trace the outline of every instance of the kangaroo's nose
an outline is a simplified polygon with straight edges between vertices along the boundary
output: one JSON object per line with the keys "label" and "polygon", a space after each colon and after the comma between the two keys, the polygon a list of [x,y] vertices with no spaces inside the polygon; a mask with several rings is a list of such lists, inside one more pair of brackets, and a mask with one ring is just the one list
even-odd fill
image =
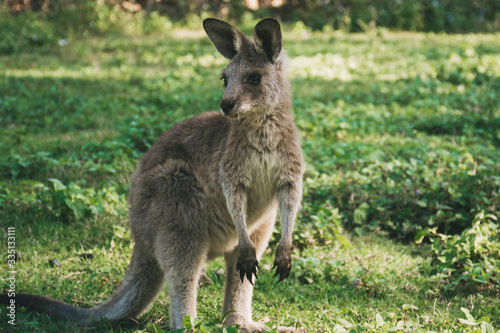
{"label": "kangaroo's nose", "polygon": [[220,104],[220,108],[224,115],[228,116],[231,112],[235,105],[235,104],[234,100],[227,100],[223,99]]}

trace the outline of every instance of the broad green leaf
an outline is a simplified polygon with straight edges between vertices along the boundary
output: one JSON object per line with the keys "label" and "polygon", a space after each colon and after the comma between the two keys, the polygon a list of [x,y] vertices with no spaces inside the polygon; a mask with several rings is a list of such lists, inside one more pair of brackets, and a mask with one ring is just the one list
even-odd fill
{"label": "broad green leaf", "polygon": [[451,210],[449,211],[453,210],[453,208],[449,206],[440,204],[437,204],[436,209],[441,210]]}
{"label": "broad green leaf", "polygon": [[404,304],[402,307],[403,310],[413,309],[414,310],[418,310],[419,308],[414,305],[410,304]]}
{"label": "broad green leaf", "polygon": [[473,321],[468,320],[460,318],[458,318],[459,322],[465,325],[471,326],[475,326],[479,324],[480,323],[477,323]]}
{"label": "broad green leaf", "polygon": [[185,317],[182,321],[186,329],[194,329],[194,318],[190,317],[192,316],[188,314],[187,313]]}
{"label": "broad green leaf", "polygon": [[76,218],[77,219],[81,219],[85,214],[85,212],[87,208],[87,206],[84,201],[80,199],[72,200],[66,197],[65,201],[66,205],[72,210]]}
{"label": "broad green leaf", "polygon": [[466,315],[467,320],[472,321],[474,321],[474,318],[470,313],[468,309],[461,307],[461,311]]}
{"label": "broad green leaf", "polygon": [[482,321],[481,324],[481,333],[495,333],[494,328],[492,325],[484,321]]}
{"label": "broad green leaf", "polygon": [[38,181],[30,180],[23,180],[18,182],[20,183],[18,184],[29,186],[36,188],[43,188],[44,186],[44,184]]}
{"label": "broad green leaf", "polygon": [[421,244],[423,240],[429,233],[429,231],[427,230],[422,230],[418,232],[415,237],[415,243],[417,244]]}
{"label": "broad green leaf", "polygon": [[192,321],[193,326],[194,328],[198,328],[199,324],[201,323],[203,318],[201,317],[195,317]]}
{"label": "broad green leaf", "polygon": [[66,189],[66,187],[60,180],[53,178],[49,178],[48,180],[52,182],[53,186],[55,191],[62,191]]}
{"label": "broad green leaf", "polygon": [[427,206],[427,202],[422,200],[418,200],[417,199],[416,204],[419,206],[423,208],[426,208]]}
{"label": "broad green leaf", "polygon": [[382,317],[378,312],[376,315],[376,322],[378,326],[383,326],[385,323],[384,319]]}

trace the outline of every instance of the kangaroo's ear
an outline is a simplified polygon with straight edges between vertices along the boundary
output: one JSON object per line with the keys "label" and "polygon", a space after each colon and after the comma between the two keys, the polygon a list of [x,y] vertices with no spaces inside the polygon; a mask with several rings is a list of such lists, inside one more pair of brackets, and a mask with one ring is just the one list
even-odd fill
{"label": "kangaroo's ear", "polygon": [[256,48],[259,53],[264,53],[271,62],[274,63],[276,62],[280,54],[282,47],[282,36],[280,26],[277,20],[271,18],[267,18],[260,21],[255,27],[253,33],[253,37]]}
{"label": "kangaroo's ear", "polygon": [[231,60],[240,50],[245,38],[243,34],[239,32],[236,28],[229,24],[223,21],[216,19],[212,18],[208,18],[203,21],[203,26],[208,36],[218,51],[222,55],[226,58]]}

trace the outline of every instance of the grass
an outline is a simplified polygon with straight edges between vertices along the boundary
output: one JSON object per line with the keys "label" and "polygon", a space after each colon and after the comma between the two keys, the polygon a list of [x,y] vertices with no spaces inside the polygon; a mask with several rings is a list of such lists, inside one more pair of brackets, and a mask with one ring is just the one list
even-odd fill
{"label": "grass", "polygon": [[[500,46],[498,34],[451,35],[411,33],[345,34],[335,32],[315,33],[286,29],[284,34],[294,95],[294,110],[303,141],[307,165],[303,206],[294,235],[295,250],[292,277],[277,285],[270,270],[276,234],[264,258],[254,296],[254,319],[270,317],[270,325],[302,326],[312,332],[381,332],[399,330],[406,332],[492,332],[500,330],[499,265],[481,270],[486,280],[472,276],[458,280],[454,271],[439,270],[428,238],[420,246],[413,242],[415,236],[434,227],[440,233],[460,235],[481,211],[499,217],[500,69]],[[108,298],[123,278],[133,245],[126,230],[128,181],[138,159],[159,134],[181,120],[207,110],[216,109],[222,95],[222,85],[218,79],[225,62],[201,31],[176,29],[163,34],[141,35],[115,35],[68,40],[66,46],[26,47],[16,54],[0,55],[0,175],[0,227],[3,232],[2,249],[7,249],[7,227],[16,227],[16,249],[23,257],[16,264],[16,291],[46,295],[79,306],[93,306]],[[92,330],[103,332],[169,330],[168,295],[163,292],[151,310],[137,321],[92,324]],[[219,259],[207,267],[208,282],[199,288],[198,309],[204,321],[220,318],[223,288],[222,263]],[[17,308],[16,325],[19,329],[49,332],[78,331],[74,324],[54,321],[49,317]],[[5,308],[1,308],[0,330],[11,329],[5,318]],[[80,254],[93,253],[93,260],[82,260]],[[498,233],[491,232],[491,243],[498,244]],[[54,257],[62,264],[58,267],[48,264]],[[493,258],[494,245],[487,252]]]}

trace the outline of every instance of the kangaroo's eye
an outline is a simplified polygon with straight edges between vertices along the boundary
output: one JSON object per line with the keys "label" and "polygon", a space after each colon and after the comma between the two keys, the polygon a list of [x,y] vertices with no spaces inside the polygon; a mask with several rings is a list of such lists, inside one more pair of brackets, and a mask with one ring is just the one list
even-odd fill
{"label": "kangaroo's eye", "polygon": [[256,74],[251,74],[248,79],[248,81],[250,84],[257,85],[261,83],[262,77],[260,74],[254,73]]}
{"label": "kangaroo's eye", "polygon": [[224,87],[227,87],[228,82],[227,84],[227,78],[225,76],[221,76],[221,78],[219,79],[223,80]]}

